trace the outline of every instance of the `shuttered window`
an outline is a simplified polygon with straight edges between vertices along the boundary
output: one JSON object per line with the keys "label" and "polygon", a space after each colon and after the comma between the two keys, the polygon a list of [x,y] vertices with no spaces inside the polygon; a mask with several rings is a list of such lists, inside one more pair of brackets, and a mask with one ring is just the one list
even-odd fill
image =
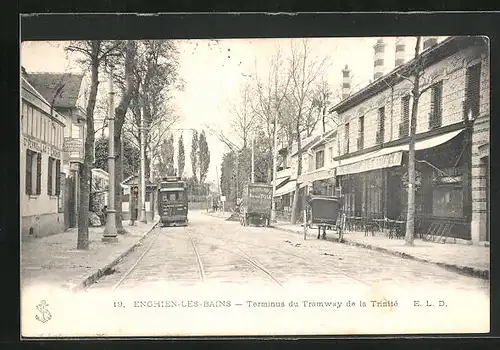
{"label": "shuttered window", "polygon": [[53,175],[54,159],[51,157],[48,158],[47,184],[47,193],[48,195],[52,195],[52,191]]}
{"label": "shuttered window", "polygon": [[36,194],[39,195],[41,194],[41,160],[42,158],[40,153],[36,153]]}
{"label": "shuttered window", "polygon": [[408,136],[409,132],[410,109],[410,95],[406,95],[408,96],[404,96],[401,100],[401,120],[399,132],[399,137],[402,138]]}
{"label": "shuttered window", "polygon": [[25,183],[25,193],[29,195],[33,194],[32,190],[33,176],[32,170],[33,166],[32,163],[34,159],[33,156],[34,151],[33,153],[31,150],[27,150],[26,153],[26,162]]}
{"label": "shuttered window", "polygon": [[432,129],[442,126],[442,82],[437,82],[431,89],[431,112],[429,120],[429,128]]}
{"label": "shuttered window", "polygon": [[60,160],[56,160],[56,181],[55,186],[56,184],[56,192],[55,194],[59,196],[60,195],[61,183],[61,172],[60,165],[61,167]]}
{"label": "shuttered window", "polygon": [[466,107],[465,116],[467,116],[470,109],[473,118],[477,118],[479,116],[480,108],[480,83],[481,63],[480,63],[467,68],[466,79],[466,98],[465,105]]}

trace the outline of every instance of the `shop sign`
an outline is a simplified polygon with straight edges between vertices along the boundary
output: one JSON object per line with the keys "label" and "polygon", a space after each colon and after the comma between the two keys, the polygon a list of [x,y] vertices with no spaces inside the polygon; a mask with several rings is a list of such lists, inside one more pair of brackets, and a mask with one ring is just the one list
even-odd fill
{"label": "shop sign", "polygon": [[26,148],[37,152],[44,153],[48,154],[50,157],[57,158],[61,158],[61,151],[56,149],[51,145],[44,143],[34,139],[28,138],[25,135],[23,138],[23,144]]}
{"label": "shop sign", "polygon": [[456,176],[442,176],[435,179],[435,183],[440,184],[460,184],[462,181],[462,176],[460,175]]}
{"label": "shop sign", "polygon": [[79,138],[73,138],[67,137],[65,138],[64,139],[64,150],[67,152],[80,152],[83,148],[83,139]]}

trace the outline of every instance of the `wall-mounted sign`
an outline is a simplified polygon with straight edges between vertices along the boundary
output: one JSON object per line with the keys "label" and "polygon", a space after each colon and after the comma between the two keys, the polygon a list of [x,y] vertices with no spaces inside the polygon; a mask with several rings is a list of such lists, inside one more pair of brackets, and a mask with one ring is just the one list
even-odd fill
{"label": "wall-mounted sign", "polygon": [[50,157],[57,158],[61,159],[61,151],[56,149],[51,145],[44,143],[40,141],[23,136],[23,145],[27,148],[37,152],[44,153],[48,154]]}
{"label": "wall-mounted sign", "polygon": [[79,138],[75,138],[65,137],[64,140],[64,150],[67,152],[81,152],[83,149],[83,139]]}
{"label": "wall-mounted sign", "polygon": [[462,181],[462,176],[460,175],[456,175],[458,176],[444,176],[438,177],[433,181],[437,184],[460,184]]}
{"label": "wall-mounted sign", "polygon": [[221,196],[221,202],[225,202],[226,200],[226,196]]}

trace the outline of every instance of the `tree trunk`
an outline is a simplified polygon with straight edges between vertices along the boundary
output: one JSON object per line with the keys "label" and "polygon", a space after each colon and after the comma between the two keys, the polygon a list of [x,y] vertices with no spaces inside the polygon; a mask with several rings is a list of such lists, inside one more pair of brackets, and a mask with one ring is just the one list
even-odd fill
{"label": "tree trunk", "polygon": [[[123,226],[122,199],[122,195],[121,182],[123,181],[122,176],[122,164],[121,159],[123,150],[121,148],[121,138],[116,136],[116,132],[114,137],[115,149],[115,195],[116,225],[116,229],[118,234],[123,234],[127,233]],[[116,122],[115,125],[116,128]]]}
{"label": "tree trunk", "polygon": [[420,95],[419,86],[420,75],[418,57],[421,38],[419,35],[416,42],[415,51],[415,59],[416,63],[415,66],[414,79],[412,93],[413,97],[412,110],[410,121],[410,135],[408,161],[408,191],[407,214],[405,241],[405,245],[414,246],[414,233],[415,211],[415,191],[416,191],[415,161],[416,126],[418,111],[418,104]]}
{"label": "tree trunk", "polygon": [[99,53],[100,41],[92,41],[91,48],[93,57],[91,59],[91,84],[89,97],[86,109],[86,136],[84,146],[84,161],[81,167],[81,173],[79,179],[80,198],[78,218],[78,228],[77,249],[86,250],[89,248],[89,234],[88,230],[89,218],[90,183],[91,167],[94,161],[93,156],[93,150],[95,137],[94,134],[94,123],[93,116],[99,84],[98,77],[99,62],[97,58]]}
{"label": "tree trunk", "polygon": [[132,97],[132,93],[135,87],[134,72],[136,48],[134,40],[128,40],[125,47],[125,73],[126,87],[119,104],[115,110],[114,140],[115,144],[115,171],[116,175],[115,188],[116,222],[117,233],[122,234],[126,232],[122,224],[122,200],[121,181],[122,183],[121,175],[120,158],[122,153],[121,146],[121,140],[122,130],[125,119],[126,113],[129,107]]}
{"label": "tree trunk", "polygon": [[299,195],[300,189],[300,185],[298,179],[302,171],[302,153],[300,135],[300,121],[298,119],[296,129],[298,137],[297,138],[297,178],[292,207],[291,224],[295,225],[297,221],[297,217],[299,216],[298,207]]}

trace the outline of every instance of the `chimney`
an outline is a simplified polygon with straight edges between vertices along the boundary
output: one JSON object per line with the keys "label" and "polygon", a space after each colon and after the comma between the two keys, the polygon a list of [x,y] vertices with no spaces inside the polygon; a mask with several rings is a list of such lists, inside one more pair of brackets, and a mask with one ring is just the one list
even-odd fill
{"label": "chimney", "polygon": [[28,79],[28,74],[25,69],[25,68],[21,66],[21,74],[23,78]]}
{"label": "chimney", "polygon": [[437,44],[437,37],[424,37],[423,45],[423,49],[424,51],[433,46]]}
{"label": "chimney", "polygon": [[350,71],[350,70],[346,64],[345,67],[342,71],[343,78],[342,89],[342,99],[346,99],[350,94],[351,90]]}
{"label": "chimney", "polygon": [[384,62],[385,48],[386,44],[382,41],[384,40],[380,38],[374,46],[374,80],[376,80],[384,75]]}
{"label": "chimney", "polygon": [[405,63],[405,45],[404,38],[402,37],[397,37],[396,39],[395,52],[395,67],[397,67]]}

